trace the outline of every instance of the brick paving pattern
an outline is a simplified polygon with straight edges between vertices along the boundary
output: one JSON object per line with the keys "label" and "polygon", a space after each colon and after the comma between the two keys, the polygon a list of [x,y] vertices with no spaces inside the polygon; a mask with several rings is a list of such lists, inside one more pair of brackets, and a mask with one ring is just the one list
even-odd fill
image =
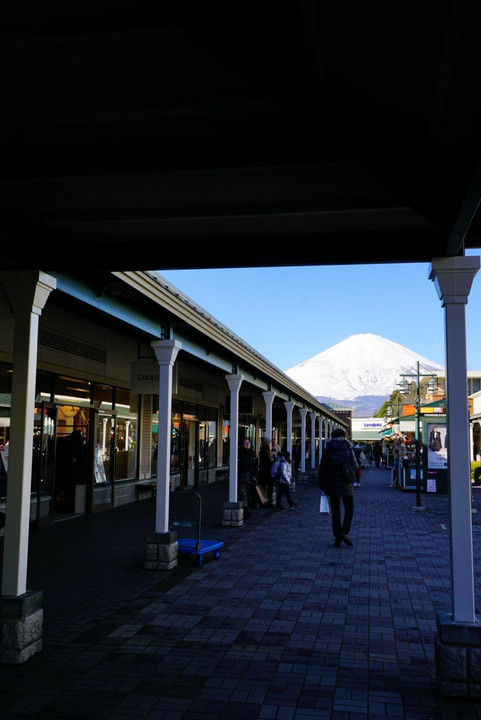
{"label": "brick paving pattern", "polygon": [[[102,720],[468,720],[481,719],[481,702],[439,697],[434,690],[434,639],[437,611],[450,611],[449,515],[447,497],[422,495],[425,512],[414,511],[415,495],[390,488],[390,471],[372,468],[363,471],[362,486],[356,490],[354,519],[351,535],[355,547],[334,548],[329,516],[319,514],[319,492],[315,484],[297,484],[296,497],[300,507],[292,511],[254,510],[243,528],[222,528],[222,502],[228,498],[225,481],[202,489],[204,508],[204,538],[225,540],[221,559],[206,558],[200,569],[192,557],[182,558],[179,568],[167,573],[142,570],[144,538],[153,529],[154,503],[143,501],[101,514],[84,516],[31,532],[30,589],[44,591],[44,650],[22,666],[0,666],[0,717],[9,720],[22,718]],[[473,539],[476,571],[481,547],[481,489],[474,489]],[[477,608],[481,595],[480,580],[476,577]]]}

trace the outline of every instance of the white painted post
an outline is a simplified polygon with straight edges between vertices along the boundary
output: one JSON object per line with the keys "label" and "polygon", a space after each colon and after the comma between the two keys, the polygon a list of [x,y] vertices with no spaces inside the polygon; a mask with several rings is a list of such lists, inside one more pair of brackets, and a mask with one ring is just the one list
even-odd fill
{"label": "white painted post", "polygon": [[317,414],[313,412],[314,413],[310,413],[311,425],[311,452],[310,456],[311,462],[311,470],[315,470],[315,436],[316,424]]}
{"label": "white painted post", "polygon": [[157,481],[155,533],[167,533],[169,529],[169,509],[170,475],[171,444],[172,430],[172,386],[173,368],[178,353],[182,346],[180,342],[173,340],[160,340],[151,342],[159,365],[159,407],[157,469]]}
{"label": "white painted post", "polygon": [[479,257],[466,257],[459,256],[433,259],[429,278],[434,282],[440,299],[445,310],[446,378],[448,461],[450,520],[452,615],[454,622],[475,623],[475,618],[471,501],[470,461],[469,444],[469,416],[467,402],[467,374],[465,308],[473,280],[480,267]]}
{"label": "white painted post", "polygon": [[301,473],[305,473],[306,467],[306,417],[308,412],[307,408],[300,408],[301,422]]}
{"label": "white painted post", "polygon": [[239,404],[239,391],[244,378],[241,374],[233,374],[225,376],[230,390],[230,431],[229,484],[229,502],[236,502],[238,493],[237,487],[238,483],[238,426]]}
{"label": "white painted post", "polygon": [[35,396],[39,318],[52,289],[56,289],[56,279],[40,271],[10,272],[1,273],[1,279],[6,288],[15,317],[13,358],[12,398],[10,428],[9,464],[4,545],[4,559],[2,579],[2,596],[17,597],[26,593],[32,463],[32,431],[34,424]]}
{"label": "white painted post", "polygon": [[323,447],[323,437],[325,424],[325,420],[321,417],[320,416],[319,425],[319,456],[318,454],[319,460],[319,466],[320,464],[322,459]]}
{"label": "white painted post", "polygon": [[284,403],[286,411],[287,419],[287,450],[292,458],[292,415],[295,404],[293,401],[285,401]]}
{"label": "white painted post", "polygon": [[273,391],[266,391],[262,393],[264,398],[266,407],[266,436],[271,442],[273,441],[272,432],[273,425],[272,424],[272,407],[273,403],[276,393]]}

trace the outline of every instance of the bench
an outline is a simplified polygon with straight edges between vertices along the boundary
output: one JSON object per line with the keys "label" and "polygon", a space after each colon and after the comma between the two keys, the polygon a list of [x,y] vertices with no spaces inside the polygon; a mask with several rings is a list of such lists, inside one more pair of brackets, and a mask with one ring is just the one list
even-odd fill
{"label": "bench", "polygon": [[203,565],[203,556],[212,551],[215,559],[221,558],[221,550],[224,545],[224,541],[201,539],[201,526],[202,504],[200,495],[194,491],[178,492],[171,493],[170,506],[170,517],[169,528],[178,532],[190,530],[190,535],[195,535],[195,537],[178,537],[178,554],[193,555],[199,557],[199,565]]}
{"label": "bench", "polygon": [[148,493],[149,498],[152,500],[156,497],[157,483],[158,482],[152,481],[148,482],[144,482],[135,484],[136,496],[137,502],[141,493]]}
{"label": "bench", "polygon": [[215,475],[216,481],[224,479],[228,479],[229,473],[229,468],[225,467],[227,468],[217,468],[215,472]]}

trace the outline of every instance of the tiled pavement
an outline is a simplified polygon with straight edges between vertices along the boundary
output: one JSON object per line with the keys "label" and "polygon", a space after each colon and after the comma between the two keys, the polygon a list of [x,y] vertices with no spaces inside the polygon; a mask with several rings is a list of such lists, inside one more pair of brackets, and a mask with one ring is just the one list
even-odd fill
{"label": "tiled pavement", "polygon": [[[481,717],[481,702],[440,698],[434,690],[434,635],[437,610],[450,610],[448,503],[445,497],[423,495],[424,512],[414,511],[415,496],[389,487],[390,472],[374,468],[364,471],[362,485],[356,492],[352,536],[354,547],[333,548],[329,516],[319,515],[319,492],[315,484],[297,485],[298,508],[293,511],[254,510],[243,529],[222,528],[220,524],[227,487],[224,482],[204,489],[204,537],[225,540],[226,546],[220,560],[208,559],[200,569],[190,557],[169,574],[142,570],[144,537],[153,529],[154,505],[148,501],[32,531],[29,588],[44,590],[44,650],[22,666],[0,666],[0,717],[9,720],[20,718],[126,720],[231,720],[254,718],[265,720],[470,720]],[[481,550],[481,489],[474,491],[473,533],[476,568]],[[476,597],[479,606],[481,587],[477,578]]]}

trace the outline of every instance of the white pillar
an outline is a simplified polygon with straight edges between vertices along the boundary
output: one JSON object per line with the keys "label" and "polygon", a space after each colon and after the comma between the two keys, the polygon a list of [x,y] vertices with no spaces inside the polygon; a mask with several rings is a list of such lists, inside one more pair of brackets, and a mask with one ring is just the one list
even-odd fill
{"label": "white pillar", "polygon": [[480,267],[479,257],[460,257],[433,258],[429,277],[434,282],[445,313],[446,377],[448,465],[450,517],[452,616],[454,622],[475,623],[473,555],[472,538],[469,433],[469,415],[467,401],[467,374],[465,308],[473,280]]}
{"label": "white pillar", "polygon": [[292,415],[295,404],[293,401],[285,401],[284,403],[286,411],[287,419],[287,450],[292,458]]}
{"label": "white pillar", "polygon": [[311,462],[311,469],[315,469],[315,436],[316,424],[317,414],[313,412],[314,413],[310,413],[311,425],[311,452],[310,456]]}
{"label": "white pillar", "polygon": [[275,391],[266,391],[262,393],[264,398],[266,407],[266,437],[271,441],[273,440],[272,435],[272,407],[275,396]]}
{"label": "white pillar", "polygon": [[39,319],[51,291],[56,288],[56,279],[40,271],[10,272],[1,273],[1,279],[6,288],[15,317],[13,357],[12,399],[10,427],[9,466],[7,489],[7,508],[5,524],[4,555],[2,582],[2,596],[18,597],[26,592],[32,463],[32,435],[34,423],[35,394]]}
{"label": "white pillar", "polygon": [[324,432],[325,420],[320,415],[319,426],[319,451],[318,456],[319,466],[320,464],[322,459],[323,447],[323,442],[322,440]]}
{"label": "white pillar", "polygon": [[301,473],[305,473],[306,467],[306,417],[308,412],[306,408],[300,408],[301,422]]}
{"label": "white pillar", "polygon": [[172,388],[173,368],[178,353],[182,346],[180,342],[173,340],[160,340],[151,342],[159,365],[159,394],[157,472],[156,514],[155,523],[155,533],[168,533],[169,527],[170,464],[172,427]]}
{"label": "white pillar", "polygon": [[230,390],[230,425],[229,480],[229,502],[236,502],[238,493],[237,491],[238,479],[238,426],[239,404],[239,391],[244,378],[241,374],[233,374],[225,376]]}
{"label": "white pillar", "polygon": [[476,459],[474,456],[474,423],[470,421],[469,426],[469,439],[470,457],[470,461],[475,461]]}

